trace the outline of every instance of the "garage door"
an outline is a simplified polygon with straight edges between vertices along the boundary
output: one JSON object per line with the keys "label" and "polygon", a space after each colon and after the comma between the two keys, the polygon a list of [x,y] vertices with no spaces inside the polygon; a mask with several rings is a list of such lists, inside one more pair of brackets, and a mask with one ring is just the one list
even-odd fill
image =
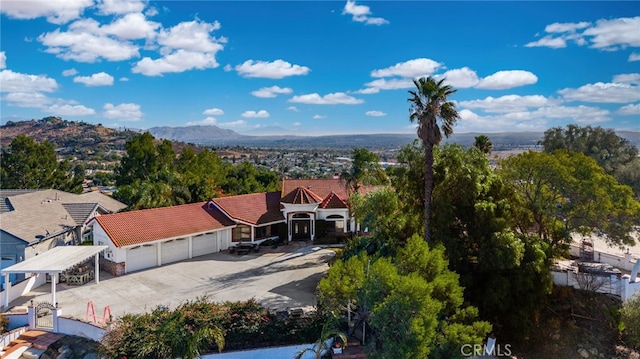
{"label": "garage door", "polygon": [[211,253],[217,252],[218,250],[217,236],[216,231],[212,233],[208,233],[194,237],[192,243],[193,258],[195,257]]}
{"label": "garage door", "polygon": [[162,243],[161,254],[162,252],[162,265],[182,260],[187,259],[189,255],[188,240],[185,238],[178,238],[180,239],[170,240]]}
{"label": "garage door", "polygon": [[157,266],[157,256],[156,245],[146,244],[144,245],[138,246],[131,248],[127,250],[127,260],[126,264],[125,269],[127,273],[142,269],[144,269]]}

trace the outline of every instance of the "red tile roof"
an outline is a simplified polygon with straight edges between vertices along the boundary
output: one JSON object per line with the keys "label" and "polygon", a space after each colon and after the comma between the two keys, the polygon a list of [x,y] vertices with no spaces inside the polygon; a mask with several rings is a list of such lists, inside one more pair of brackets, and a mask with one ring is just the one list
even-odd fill
{"label": "red tile roof", "polygon": [[282,197],[284,197],[299,187],[302,187],[310,190],[321,198],[326,198],[333,191],[340,199],[347,200],[349,196],[347,191],[345,182],[339,179],[283,179],[282,186]]}
{"label": "red tile roof", "polygon": [[256,225],[280,221],[284,221],[280,208],[280,192],[266,192],[264,193],[259,193],[226,197],[212,199],[217,205],[233,219]]}
{"label": "red tile roof", "polygon": [[322,198],[310,190],[304,187],[298,187],[289,193],[280,200],[284,203],[299,204],[305,204],[318,203],[322,202]]}
{"label": "red tile roof", "polygon": [[336,192],[331,192],[322,202],[320,206],[320,208],[327,209],[344,208],[348,208],[348,204],[345,201],[338,197],[338,195],[334,193]]}
{"label": "red tile roof", "polygon": [[209,208],[207,201],[191,204],[110,214],[94,217],[117,247],[127,246],[168,238],[176,237],[223,228],[236,224],[215,208]]}

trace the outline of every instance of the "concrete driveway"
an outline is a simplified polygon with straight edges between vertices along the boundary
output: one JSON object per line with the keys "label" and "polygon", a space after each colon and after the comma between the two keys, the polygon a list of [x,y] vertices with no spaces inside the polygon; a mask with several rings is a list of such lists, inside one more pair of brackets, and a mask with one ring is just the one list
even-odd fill
{"label": "concrete driveway", "polygon": [[[316,304],[315,292],[318,281],[328,268],[327,261],[334,256],[335,252],[315,246],[298,247],[294,244],[275,248],[261,248],[261,252],[240,256],[236,254],[218,253],[203,256],[117,277],[101,272],[99,284],[93,282],[80,286],[73,286],[60,283],[57,287],[57,299],[63,315],[85,320],[88,300],[94,302],[96,314],[101,317],[105,306],[109,306],[114,319],[126,313],[140,313],[149,311],[160,305],[168,305],[171,309],[186,301],[205,296],[214,301],[239,301],[253,298],[269,309],[282,309],[312,306]],[[50,285],[46,284],[12,302],[9,306],[26,306],[32,298],[36,302],[50,301]]]}

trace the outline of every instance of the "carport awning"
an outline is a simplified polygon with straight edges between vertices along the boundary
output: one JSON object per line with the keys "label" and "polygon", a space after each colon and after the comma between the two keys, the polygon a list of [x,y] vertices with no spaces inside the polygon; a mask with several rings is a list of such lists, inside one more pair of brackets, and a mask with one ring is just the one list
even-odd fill
{"label": "carport awning", "polygon": [[107,246],[60,246],[23,261],[1,270],[0,273],[4,274],[11,273],[60,273],[87,259],[92,257],[108,248]]}

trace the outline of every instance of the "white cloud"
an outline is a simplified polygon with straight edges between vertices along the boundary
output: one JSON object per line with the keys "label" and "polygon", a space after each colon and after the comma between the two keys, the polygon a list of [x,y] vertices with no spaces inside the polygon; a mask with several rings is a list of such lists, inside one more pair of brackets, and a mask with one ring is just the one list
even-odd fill
{"label": "white cloud", "polygon": [[2,6],[0,6],[0,13],[5,14],[9,17],[20,19],[34,19],[40,17],[46,17],[48,22],[56,24],[63,24],[80,17],[84,9],[93,5],[93,0],[30,0],[26,1],[2,1]]}
{"label": "white cloud", "polygon": [[529,108],[537,108],[549,105],[552,101],[541,95],[530,95],[526,96],[514,95],[507,95],[496,98],[490,96],[480,100],[461,101],[457,104],[461,107],[471,109],[481,109],[487,112],[508,112],[525,111]]}
{"label": "white cloud", "polygon": [[560,37],[554,38],[552,36],[548,35],[536,41],[530,42],[524,45],[526,47],[547,47],[555,49],[561,48],[565,48],[567,45],[565,39]]}
{"label": "white cloud", "polygon": [[119,15],[137,12],[142,12],[145,6],[145,2],[138,0],[98,0],[97,6],[100,14],[107,15]]}
{"label": "white cloud", "polygon": [[122,82],[128,82],[129,80],[130,79],[126,77],[123,77],[119,78],[119,81]]}
{"label": "white cloud", "polygon": [[353,21],[359,22],[363,22],[369,25],[379,25],[388,24],[389,21],[381,17],[371,17],[370,15],[372,14],[369,7],[364,5],[356,5],[354,0],[348,0],[344,7],[342,14],[347,14],[352,16]]}
{"label": "white cloud", "polygon": [[635,52],[630,54],[628,60],[629,62],[640,61],[640,53],[635,53]]}
{"label": "white cloud", "polygon": [[595,26],[589,28],[584,31],[584,35],[594,37],[590,39],[592,48],[601,49],[611,49],[626,48],[627,46],[636,47],[640,47],[640,15],[632,18],[604,19],[597,21]]}
{"label": "white cloud", "polygon": [[126,41],[119,40],[103,35],[97,35],[91,32],[96,31],[95,20],[87,20],[73,29],[70,25],[70,31],[64,32],[57,29],[52,32],[41,34],[37,39],[45,46],[47,46],[46,52],[54,54],[61,59],[92,63],[102,59],[110,61],[121,61],[139,56],[138,46]]}
{"label": "white cloud", "polygon": [[78,76],[73,79],[73,83],[81,83],[87,86],[109,86],[113,85],[114,79],[112,76],[104,72],[99,72],[101,73],[96,73],[90,76]]}
{"label": "white cloud", "polygon": [[379,93],[380,89],[378,88],[373,87],[369,87],[367,88],[361,89],[354,92],[354,93],[361,94],[372,94]]}
{"label": "white cloud", "polygon": [[0,84],[2,84],[0,91],[5,92],[20,92],[24,93],[35,92],[52,92],[58,89],[58,85],[55,80],[44,75],[33,75],[18,73],[6,69],[1,71],[0,72]]}
{"label": "white cloud", "polygon": [[224,112],[222,109],[216,108],[212,108],[204,110],[202,114],[205,115],[215,116],[219,116],[224,114]]}
{"label": "white cloud", "polygon": [[371,110],[373,111],[367,111],[366,114],[368,116],[377,117],[386,116],[387,114],[381,111],[375,110]]}
{"label": "white cloud", "polygon": [[125,121],[138,121],[142,118],[142,113],[140,109],[140,105],[132,103],[122,103],[115,106],[110,103],[106,103],[103,107],[103,111],[102,116],[109,119],[115,119]]}
{"label": "white cloud", "polygon": [[[360,93],[377,93],[381,90],[405,89],[414,87],[413,80],[408,78],[394,79],[386,79],[379,79],[366,83],[365,82],[366,89],[360,91]],[[370,90],[375,89],[377,90]]]}
{"label": "white cloud", "polygon": [[625,115],[640,115],[640,103],[636,104],[629,104],[621,107],[617,112],[618,114]]}
{"label": "white cloud", "polygon": [[269,87],[265,87],[261,88],[258,90],[251,92],[251,94],[257,97],[264,98],[273,98],[277,96],[279,94],[289,94],[293,92],[294,91],[290,88],[281,88],[277,86],[273,86]]}
{"label": "white cloud", "polygon": [[627,103],[640,100],[640,86],[635,86],[630,84],[620,83],[608,83],[596,82],[598,83],[584,85],[576,89],[571,88],[567,88],[557,91],[562,95],[565,100],[572,101],[577,101],[601,103]]}
{"label": "white cloud", "polygon": [[202,125],[216,125],[217,123],[217,119],[213,117],[210,116],[200,121],[193,121],[187,122],[187,126]]}
{"label": "white cloud", "polygon": [[5,69],[6,67],[6,53],[4,51],[0,51],[0,69]]}
{"label": "white cloud", "polygon": [[488,116],[483,116],[466,109],[459,111],[461,119],[457,124],[456,129],[460,132],[482,131],[483,132],[503,132],[507,129],[514,131],[543,131],[558,124],[558,121],[573,122],[584,125],[590,124],[603,123],[611,120],[609,111],[597,107],[583,106],[556,106],[552,105],[539,108],[532,111],[518,111]]}
{"label": "white cloud", "polygon": [[246,121],[242,120],[238,120],[236,121],[220,123],[219,125],[223,127],[244,127],[247,125]]}
{"label": "white cloud", "polygon": [[464,67],[459,69],[453,69],[445,72],[444,74],[435,76],[436,79],[446,78],[445,83],[456,88],[468,88],[476,86],[480,81],[475,71],[467,67]]}
{"label": "white cloud", "polygon": [[226,43],[226,39],[222,38],[218,39],[209,34],[221,28],[220,23],[216,21],[212,23],[208,23],[200,20],[195,20],[188,22],[182,22],[174,26],[167,30],[163,29],[158,33],[157,40],[158,44],[168,49],[181,49],[195,52],[214,53],[223,49],[222,43]]}
{"label": "white cloud", "polygon": [[528,71],[518,70],[507,70],[505,71],[499,71],[482,79],[475,87],[482,89],[507,89],[536,83],[538,79],[536,75]]}
{"label": "white cloud", "polygon": [[224,38],[214,38],[210,33],[221,28],[218,22],[209,23],[198,20],[188,22],[182,22],[169,29],[162,29],[157,36],[157,43],[162,46],[159,53],[164,56],[156,60],[146,56],[135,64],[131,71],[149,76],[160,76],[164,73],[178,73],[194,69],[217,68],[219,65],[215,58],[216,53],[224,48],[223,44],[228,40]]}
{"label": "white cloud", "polygon": [[299,109],[295,106],[289,106],[288,108],[287,106],[287,110],[295,112],[299,112]]}
{"label": "white cloud", "polygon": [[618,83],[631,84],[640,85],[640,73],[630,73],[628,74],[620,74],[613,77],[613,81],[614,83]]}
{"label": "white cloud", "polygon": [[154,6],[151,7],[145,11],[145,15],[149,17],[152,17],[159,14],[159,12],[156,7],[152,7]]}
{"label": "white cloud", "polygon": [[311,104],[325,105],[338,104],[347,104],[349,105],[360,104],[364,102],[364,100],[355,98],[346,94],[341,92],[337,92],[321,96],[317,93],[308,94],[296,96],[288,100],[289,102]]}
{"label": "white cloud", "polygon": [[372,71],[371,76],[374,77],[387,77],[394,76],[409,77],[413,78],[416,77],[429,76],[444,64],[426,58],[418,58],[399,63],[383,69],[379,69]]}
{"label": "white cloud", "polygon": [[235,69],[242,77],[280,79],[289,76],[307,75],[310,70],[307,66],[293,65],[288,62],[279,59],[272,62],[248,60],[241,64],[235,66]]}
{"label": "white cloud", "polygon": [[66,77],[73,76],[77,74],[78,74],[78,72],[75,68],[71,68],[71,69],[64,70],[62,71],[62,75]]}
{"label": "white cloud", "polygon": [[295,122],[291,125],[295,127],[301,126],[301,123],[299,122]]}
{"label": "white cloud", "polygon": [[100,33],[104,34],[113,35],[121,39],[129,40],[136,39],[149,39],[154,37],[157,29],[162,25],[158,22],[148,21],[142,13],[129,13],[110,24],[100,27]]}
{"label": "white cloud", "polygon": [[589,44],[591,48],[614,51],[628,47],[640,47],[640,16],[630,18],[604,19],[596,21],[595,25],[588,22],[570,23],[555,23],[546,26],[545,31],[550,34],[545,36],[538,40],[526,44],[525,47],[538,47],[563,48],[567,46],[567,41],[572,41],[581,46]]}
{"label": "white cloud", "polygon": [[225,72],[229,72],[233,70],[233,68],[230,64],[226,64],[228,65],[225,65],[223,69],[224,69]]}
{"label": "white cloud", "polygon": [[549,33],[556,33],[571,32],[588,27],[592,24],[588,22],[580,22],[578,23],[554,23],[546,26],[545,31]]}
{"label": "white cloud", "polygon": [[43,109],[43,111],[51,113],[55,115],[62,116],[86,116],[95,114],[95,110],[81,105],[70,105],[68,104],[62,105],[55,104]]}
{"label": "white cloud", "polygon": [[246,111],[241,114],[242,117],[249,118],[267,118],[270,116],[268,112],[265,110],[254,111],[250,110],[252,111]]}
{"label": "white cloud", "polygon": [[197,52],[192,52],[181,49],[167,56],[154,60],[148,57],[143,58],[130,70],[134,73],[140,73],[147,76],[160,76],[164,73],[178,73],[194,69],[199,69],[214,68],[218,66],[214,54]]}
{"label": "white cloud", "polygon": [[11,92],[2,97],[2,101],[6,102],[12,106],[27,108],[40,108],[47,104],[51,103],[52,101],[49,97],[39,92]]}
{"label": "white cloud", "polygon": [[322,119],[326,118],[326,116],[317,114],[313,116],[313,119],[319,120],[317,119]]}

